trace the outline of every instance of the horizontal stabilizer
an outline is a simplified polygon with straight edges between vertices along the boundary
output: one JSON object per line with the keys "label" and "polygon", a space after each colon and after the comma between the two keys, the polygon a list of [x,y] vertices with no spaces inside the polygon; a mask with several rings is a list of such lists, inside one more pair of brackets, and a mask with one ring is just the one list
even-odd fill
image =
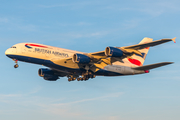
{"label": "horizontal stabilizer", "polygon": [[174,63],[172,62],[162,62],[160,63],[152,64],[138,67],[131,68],[133,69],[138,70],[148,70],[152,69],[163,66]]}

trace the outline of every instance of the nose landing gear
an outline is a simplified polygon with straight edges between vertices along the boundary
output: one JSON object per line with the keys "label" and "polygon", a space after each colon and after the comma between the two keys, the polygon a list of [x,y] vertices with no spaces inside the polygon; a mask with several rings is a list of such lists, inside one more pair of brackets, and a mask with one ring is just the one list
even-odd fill
{"label": "nose landing gear", "polygon": [[18,68],[19,66],[20,65],[16,64],[15,63],[14,68]]}
{"label": "nose landing gear", "polygon": [[16,64],[15,63],[14,68],[18,68],[19,66],[17,62],[18,62],[18,60],[14,60]]}

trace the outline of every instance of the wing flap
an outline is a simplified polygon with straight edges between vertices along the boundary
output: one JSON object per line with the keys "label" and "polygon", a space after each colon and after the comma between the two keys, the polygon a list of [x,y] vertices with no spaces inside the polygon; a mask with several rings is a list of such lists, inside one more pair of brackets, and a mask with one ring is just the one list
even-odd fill
{"label": "wing flap", "polygon": [[148,70],[152,69],[163,66],[174,63],[175,62],[162,62],[160,63],[152,64],[139,67],[135,67],[131,69],[140,70]]}

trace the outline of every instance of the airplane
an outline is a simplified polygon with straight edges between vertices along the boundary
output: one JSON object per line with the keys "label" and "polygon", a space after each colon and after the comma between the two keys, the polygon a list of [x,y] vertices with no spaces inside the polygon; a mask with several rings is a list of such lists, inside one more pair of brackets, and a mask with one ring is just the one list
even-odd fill
{"label": "airplane", "polygon": [[153,64],[143,66],[145,59],[150,47],[151,47],[171,41],[175,41],[176,37],[172,39],[164,39],[153,41],[153,39],[145,37],[139,44],[129,46],[121,47],[112,47],[110,46],[106,47],[104,51],[102,51],[91,53],[86,53],[67,49],[56,47],[41,44],[33,43],[19,43],[14,45],[10,48],[5,51],[5,55],[15,61],[14,68],[18,68],[18,61],[21,61],[36,64],[43,65],[49,68],[40,68],[38,71],[38,75],[46,80],[51,81],[55,81],[61,77],[67,77],[69,81],[73,81],[77,79],[77,81],[85,81],[90,78],[94,78],[97,76],[118,76],[131,75],[149,73],[149,70],[166,65],[174,63],[172,62],[164,62]]}

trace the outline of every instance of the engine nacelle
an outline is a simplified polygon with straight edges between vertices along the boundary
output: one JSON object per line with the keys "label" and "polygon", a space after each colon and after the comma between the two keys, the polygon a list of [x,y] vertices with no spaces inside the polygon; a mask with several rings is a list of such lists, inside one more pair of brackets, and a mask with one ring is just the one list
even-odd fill
{"label": "engine nacelle", "polygon": [[51,81],[55,81],[60,78],[56,75],[53,75],[45,74],[43,78],[46,80]]}
{"label": "engine nacelle", "polygon": [[38,74],[41,78],[42,77],[46,80],[53,81],[57,81],[55,80],[59,79],[58,75],[56,75],[53,73],[55,72],[49,69],[41,68],[38,70]]}
{"label": "engine nacelle", "polygon": [[117,48],[113,47],[106,47],[105,51],[105,55],[111,57],[122,57],[123,55],[123,51]]}
{"label": "engine nacelle", "polygon": [[90,58],[88,56],[81,54],[76,53],[76,54],[73,55],[72,61],[75,63],[86,64],[90,63]]}

